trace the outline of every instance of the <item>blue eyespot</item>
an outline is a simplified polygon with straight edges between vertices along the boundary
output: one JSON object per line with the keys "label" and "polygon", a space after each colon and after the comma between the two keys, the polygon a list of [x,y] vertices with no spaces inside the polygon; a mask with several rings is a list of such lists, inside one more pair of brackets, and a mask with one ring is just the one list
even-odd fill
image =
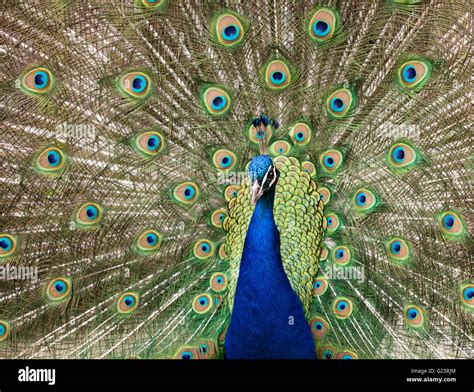
{"label": "blue eyespot", "polygon": [[202,246],[201,244],[201,248],[203,252],[208,252],[209,250],[209,246],[207,244],[203,244]]}
{"label": "blue eyespot", "polygon": [[401,243],[398,241],[394,241],[391,245],[391,247],[390,248],[392,253],[397,254],[401,251]]}
{"label": "blue eyespot", "polygon": [[317,36],[322,37],[326,36],[329,32],[330,31],[330,27],[328,23],[324,21],[320,20],[316,20],[312,27],[313,31]]}
{"label": "blue eyespot", "polygon": [[4,250],[2,251],[8,252],[10,249],[11,251],[12,245],[13,245],[11,240],[9,238],[5,237],[1,237],[0,240],[0,247]]}
{"label": "blue eyespot", "polygon": [[320,288],[321,286],[321,281],[320,283],[319,281],[315,283],[314,286],[316,288]]}
{"label": "blue eyespot", "polygon": [[343,311],[348,305],[346,301],[340,301],[337,305],[338,310]]}
{"label": "blue eyespot", "polygon": [[345,253],[343,249],[341,249],[337,251],[336,256],[339,260],[340,259],[344,257],[344,253]]}
{"label": "blue eyespot", "polygon": [[333,221],[332,218],[328,218],[327,220],[327,224],[330,225],[332,225]]}
{"label": "blue eyespot", "polygon": [[326,359],[331,359],[333,356],[333,352],[329,350],[325,350],[323,354]]}
{"label": "blue eyespot", "polygon": [[160,140],[156,135],[153,135],[149,137],[147,143],[148,149],[153,151],[157,149],[160,145],[161,141]]}
{"label": "blue eyespot", "polygon": [[322,323],[318,321],[318,323],[317,321],[314,325],[316,330],[320,330],[324,327]]}
{"label": "blue eyespot", "polygon": [[139,75],[135,77],[132,82],[132,90],[137,93],[140,93],[144,91],[147,86],[147,82],[145,78],[142,76]]}
{"label": "blue eyespot", "polygon": [[468,301],[472,300],[472,299],[474,295],[474,289],[472,288],[466,288],[468,289],[464,290],[464,299],[466,299]]}
{"label": "blue eyespot", "polygon": [[354,358],[352,356],[348,355],[344,355],[342,358],[342,359],[347,360],[351,360]]}
{"label": "blue eyespot", "polygon": [[295,137],[297,141],[303,141],[304,139],[304,134],[301,132],[297,132],[299,133],[296,133]]}
{"label": "blue eyespot", "polygon": [[366,197],[365,193],[362,192],[358,194],[356,199],[357,203],[359,206],[363,206],[366,202],[367,197]]}
{"label": "blue eyespot", "polygon": [[188,351],[186,351],[181,354],[181,359],[188,360],[192,359],[192,353]]}
{"label": "blue eyespot", "polygon": [[151,233],[147,235],[146,239],[148,244],[153,245],[155,245],[156,244],[158,239],[156,235]]}
{"label": "blue eyespot", "polygon": [[54,286],[55,290],[59,293],[64,293],[65,289],[66,291],[66,285],[62,282],[60,281],[54,284]]}
{"label": "blue eyespot", "polygon": [[206,306],[208,303],[209,302],[207,297],[203,296],[199,298],[199,304],[202,306]]}
{"label": "blue eyespot", "polygon": [[443,224],[445,228],[450,229],[452,228],[455,222],[455,219],[453,215],[449,214],[447,214],[443,219]]}
{"label": "blue eyespot", "polygon": [[231,156],[224,156],[221,161],[221,166],[224,168],[226,168],[232,165],[233,161],[233,160]]}
{"label": "blue eyespot", "polygon": [[57,166],[60,162],[61,161],[61,157],[59,153],[55,151],[50,151],[47,156],[48,163],[53,167]]}
{"label": "blue eyespot", "polygon": [[418,314],[418,311],[415,309],[411,309],[408,313],[408,318],[412,320],[416,318]]}
{"label": "blue eyespot", "polygon": [[219,110],[223,109],[226,105],[227,102],[225,96],[221,95],[223,96],[218,96],[214,98],[211,102],[211,107],[215,110]]}
{"label": "blue eyespot", "polygon": [[239,35],[240,34],[240,30],[238,26],[236,25],[229,25],[223,29],[223,36],[224,40],[228,41],[232,41],[236,39]]}
{"label": "blue eyespot", "polygon": [[129,295],[124,298],[124,302],[126,306],[131,307],[135,304],[135,299],[134,297]]}
{"label": "blue eyespot", "polygon": [[286,78],[286,76],[283,72],[279,71],[275,71],[271,73],[270,78],[271,82],[276,85],[279,85],[285,82]]}
{"label": "blue eyespot", "polygon": [[324,156],[324,163],[326,167],[330,168],[334,167],[335,163],[335,159],[330,156],[326,156],[325,158]]}
{"label": "blue eyespot", "polygon": [[88,206],[86,209],[86,214],[88,218],[88,219],[92,220],[96,218],[98,214],[98,209],[96,207],[92,206]]}
{"label": "blue eyespot", "polygon": [[223,279],[220,277],[219,276],[216,280],[218,284],[222,284],[223,283]]}
{"label": "blue eyespot", "polygon": [[184,197],[187,199],[192,199],[194,197],[195,191],[193,187],[189,186],[187,186],[184,191]]}
{"label": "blue eyespot", "polygon": [[4,335],[6,331],[5,327],[1,324],[0,325],[0,337]]}
{"label": "blue eyespot", "polygon": [[405,157],[405,150],[403,147],[399,146],[394,149],[392,153],[392,157],[395,162],[399,163],[403,162],[403,161]]}
{"label": "blue eyespot", "polygon": [[332,111],[336,112],[340,112],[344,110],[345,109],[345,105],[344,101],[340,98],[335,98],[337,97],[333,98],[332,98],[330,102],[330,107]]}
{"label": "blue eyespot", "polygon": [[35,87],[41,89],[47,86],[49,79],[48,75],[44,72],[43,71],[39,71],[35,73],[34,78],[34,83]]}
{"label": "blue eyespot", "polygon": [[417,73],[415,67],[414,67],[411,65],[407,65],[403,70],[403,78],[406,82],[411,83],[415,81],[417,77]]}

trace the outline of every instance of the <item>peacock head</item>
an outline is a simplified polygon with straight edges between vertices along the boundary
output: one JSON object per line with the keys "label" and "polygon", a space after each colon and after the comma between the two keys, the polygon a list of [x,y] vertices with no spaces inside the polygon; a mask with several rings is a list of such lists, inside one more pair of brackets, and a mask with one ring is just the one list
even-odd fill
{"label": "peacock head", "polygon": [[266,192],[276,185],[279,174],[271,158],[267,155],[259,155],[252,159],[248,171],[248,175],[251,186],[251,192],[252,196],[251,200],[253,205],[255,205],[260,197]]}

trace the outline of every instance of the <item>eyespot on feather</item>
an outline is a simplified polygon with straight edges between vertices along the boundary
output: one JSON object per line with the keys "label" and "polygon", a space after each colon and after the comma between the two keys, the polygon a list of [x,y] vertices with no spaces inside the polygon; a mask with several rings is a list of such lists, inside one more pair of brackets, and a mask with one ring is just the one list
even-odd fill
{"label": "eyespot on feather", "polygon": [[311,140],[312,135],[312,131],[308,124],[303,122],[299,122],[294,125],[290,128],[289,135],[292,141],[296,145],[303,146],[309,144]]}
{"label": "eyespot on feather", "polygon": [[375,210],[379,203],[377,196],[372,190],[365,188],[360,188],[354,193],[353,200],[353,205],[356,211],[364,214],[369,213]]}
{"label": "eyespot on feather", "polygon": [[401,64],[398,69],[397,76],[397,81],[400,87],[405,90],[417,91],[421,90],[428,81],[431,75],[432,71],[432,64],[427,60],[419,58],[414,58],[414,59],[406,61]]}
{"label": "eyespot on feather", "polygon": [[7,340],[10,335],[11,328],[10,324],[6,321],[4,320],[0,320],[0,342]]}
{"label": "eyespot on feather", "polygon": [[215,249],[214,243],[209,240],[205,239],[201,239],[197,241],[196,241],[193,247],[193,253],[195,257],[201,260],[204,260],[209,258],[213,256],[214,254],[214,247]]}
{"label": "eyespot on feather", "polygon": [[85,228],[93,227],[100,223],[103,218],[103,208],[98,204],[94,202],[86,202],[79,207],[76,212],[75,216],[75,220],[76,224],[80,227]]}
{"label": "eyespot on feather", "polygon": [[38,174],[49,174],[54,175],[60,173],[64,168],[66,160],[66,156],[64,152],[59,148],[55,147],[50,147],[43,149],[36,153],[33,161],[33,165],[35,170]]}
{"label": "eyespot on feather", "polygon": [[337,173],[342,167],[344,161],[343,156],[341,151],[332,149],[334,150],[328,150],[320,155],[320,165],[324,172],[329,173]]}
{"label": "eyespot on feather", "polygon": [[315,281],[313,285],[313,296],[318,297],[322,295],[326,292],[328,288],[328,284],[327,279],[323,276],[318,276]]}
{"label": "eyespot on feather", "polygon": [[230,150],[226,149],[219,149],[213,153],[212,159],[212,163],[216,169],[222,172],[225,172],[233,169],[237,162],[237,155]]}
{"label": "eyespot on feather", "polygon": [[117,312],[121,314],[129,314],[136,310],[139,304],[139,295],[133,292],[126,292],[119,297],[117,301]]}
{"label": "eyespot on feather", "polygon": [[411,247],[409,245],[407,241],[399,237],[394,237],[385,243],[386,252],[390,260],[395,263],[406,263],[411,259],[412,255]]}
{"label": "eyespot on feather", "polygon": [[137,237],[135,245],[135,249],[139,254],[148,255],[156,253],[160,249],[162,242],[162,235],[158,231],[154,230],[145,230]]}
{"label": "eyespot on feather", "polygon": [[420,328],[424,326],[425,318],[423,310],[419,307],[415,305],[409,305],[407,306],[406,306],[403,313],[405,324],[410,327],[416,328]]}
{"label": "eyespot on feather", "polygon": [[215,42],[225,48],[232,49],[241,45],[244,41],[248,31],[249,25],[248,19],[239,14],[229,10],[216,14],[211,22],[211,36]]}
{"label": "eyespot on feather", "polygon": [[438,222],[440,230],[442,234],[446,239],[455,240],[459,240],[463,239],[466,235],[466,225],[462,216],[454,211],[448,210],[440,213],[437,217]]}
{"label": "eyespot on feather", "polygon": [[208,313],[209,311],[213,309],[214,305],[214,299],[210,294],[206,293],[202,293],[194,297],[192,304],[192,308],[195,313],[200,315]]}
{"label": "eyespot on feather", "polygon": [[148,96],[151,91],[151,79],[146,73],[137,71],[133,71],[127,72],[119,76],[118,81],[117,87],[121,94],[125,97],[136,99],[142,99]]}
{"label": "eyespot on feather", "polygon": [[133,139],[132,145],[137,152],[144,156],[153,156],[157,155],[162,152],[165,146],[165,140],[163,136],[160,132],[156,131],[144,131],[137,134]]}
{"label": "eyespot on feather", "polygon": [[23,72],[19,79],[21,84],[19,84],[20,90],[29,95],[41,95],[46,93],[52,91],[56,80],[54,74],[48,69],[44,67],[35,67],[33,68],[29,68]]}
{"label": "eyespot on feather", "polygon": [[223,227],[223,223],[225,219],[226,215],[226,210],[222,208],[220,208],[212,212],[210,220],[212,225],[217,228],[221,228]]}
{"label": "eyespot on feather", "polygon": [[347,117],[351,114],[356,105],[356,97],[352,89],[346,88],[341,88],[335,90],[329,94],[326,100],[326,109],[328,116],[332,119],[339,119]]}
{"label": "eyespot on feather", "polygon": [[217,117],[222,116],[228,113],[231,107],[232,102],[231,97],[227,90],[223,87],[213,86],[207,86],[201,90],[201,101],[203,108],[209,115]]}
{"label": "eyespot on feather", "polygon": [[193,182],[187,181],[180,184],[176,185],[173,191],[173,196],[174,200],[182,205],[191,205],[195,203],[198,199],[200,194],[198,186]]}
{"label": "eyespot on feather", "polygon": [[72,286],[70,278],[54,278],[48,285],[46,290],[46,294],[49,300],[56,302],[61,301],[69,297],[71,293]]}
{"label": "eyespot on feather", "polygon": [[321,339],[325,337],[329,332],[330,329],[329,324],[326,320],[321,317],[314,317],[310,322],[311,330],[315,339]]}
{"label": "eyespot on feather", "polygon": [[210,286],[213,291],[218,292],[222,292],[226,290],[228,285],[228,279],[226,274],[221,272],[213,273],[210,279]]}
{"label": "eyespot on feather", "polygon": [[343,245],[335,247],[332,251],[332,261],[337,264],[341,266],[345,266],[349,264],[352,257],[350,247]]}
{"label": "eyespot on feather", "polygon": [[15,254],[17,250],[18,244],[17,237],[10,234],[4,233],[0,233],[0,261],[6,260]]}
{"label": "eyespot on feather", "polygon": [[340,319],[345,319],[349,317],[352,313],[353,311],[353,306],[352,301],[347,298],[343,297],[337,297],[334,301],[332,307],[333,312],[336,317]]}
{"label": "eyespot on feather", "polygon": [[333,8],[318,7],[314,8],[307,19],[306,31],[310,38],[316,43],[320,44],[333,38],[339,29],[340,25],[340,16],[338,11]]}
{"label": "eyespot on feather", "polygon": [[277,92],[285,89],[289,87],[293,82],[296,77],[296,74],[293,68],[287,60],[281,59],[274,59],[267,62],[263,69],[263,77],[265,85],[271,90]]}
{"label": "eyespot on feather", "polygon": [[278,140],[276,141],[270,145],[269,152],[272,156],[278,156],[282,155],[286,156],[290,153],[291,149],[291,144],[284,140]]}
{"label": "eyespot on feather", "polygon": [[472,283],[467,283],[460,286],[460,299],[462,304],[468,309],[472,311],[474,308],[474,284]]}

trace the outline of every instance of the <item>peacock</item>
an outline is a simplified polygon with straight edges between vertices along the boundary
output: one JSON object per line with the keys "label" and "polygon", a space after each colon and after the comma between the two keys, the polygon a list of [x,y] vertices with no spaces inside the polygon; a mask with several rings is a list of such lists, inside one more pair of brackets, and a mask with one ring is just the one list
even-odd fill
{"label": "peacock", "polygon": [[474,309],[472,192],[473,142],[470,94],[472,69],[470,2],[431,0],[199,0],[21,0],[3,2],[1,35],[0,308],[0,358],[219,359],[316,359],[473,358]]}

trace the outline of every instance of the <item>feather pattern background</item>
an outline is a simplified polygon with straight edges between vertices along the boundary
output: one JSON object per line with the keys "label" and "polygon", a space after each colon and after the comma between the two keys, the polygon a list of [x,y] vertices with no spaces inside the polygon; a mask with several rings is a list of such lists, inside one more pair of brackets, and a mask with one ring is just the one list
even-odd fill
{"label": "feather pattern background", "polygon": [[[259,148],[248,139],[252,119],[262,110],[283,125],[273,131],[272,141],[287,140],[293,148],[283,154],[316,165],[311,175],[320,193],[323,186],[331,193],[323,213],[338,213],[342,224],[333,232],[327,229],[315,265],[319,265],[317,276],[328,289],[320,295],[316,286],[309,317],[312,325],[320,321],[324,335],[315,332],[318,358],[473,358],[472,268],[472,153],[471,88],[472,60],[470,42],[472,27],[468,3],[437,1],[229,1],[160,1],[155,9],[139,1],[21,1],[4,3],[1,33],[1,195],[0,232],[15,248],[0,255],[2,268],[38,267],[38,280],[0,280],[1,358],[107,358],[220,357],[230,313],[228,291],[213,290],[212,275],[221,272],[233,287],[225,246],[226,231],[212,223],[212,211],[229,208],[233,194],[226,195],[226,183],[248,196],[238,177]],[[212,28],[216,15],[231,12],[241,18],[242,40],[234,47],[222,47]],[[308,31],[309,21],[318,7],[337,11],[339,21],[330,39],[316,42]],[[364,272],[364,280],[330,278],[341,245],[350,248],[350,265]],[[288,65],[289,86],[280,91],[270,88],[264,75],[267,62],[276,59]],[[229,111],[220,117],[206,109],[205,92],[208,86],[227,92]],[[425,64],[426,80],[413,88],[400,80],[407,64]],[[307,145],[299,145],[288,135],[292,125],[300,121],[308,124],[312,135]],[[405,143],[405,155],[414,150],[414,165],[400,168],[390,155],[396,143]],[[350,110],[342,115],[332,110],[329,103],[342,88],[353,98]],[[215,166],[212,154],[219,149],[230,149],[236,160],[230,171]],[[402,261],[390,253],[394,237],[405,241],[410,255]],[[342,164],[335,172],[324,166],[326,152],[341,151]],[[42,152],[56,149],[59,168],[43,169]],[[350,317],[339,317],[334,305],[340,298],[348,298],[353,308]],[[140,247],[143,232],[156,231],[157,248]],[[361,190],[374,199],[374,209],[359,208],[356,197]],[[155,131],[157,151],[141,146],[140,136]],[[127,83],[138,75],[146,89],[137,94]],[[461,229],[454,235],[442,225],[451,218]],[[83,207],[86,215],[94,214],[94,224],[83,226],[80,219]],[[210,304],[202,313],[195,309],[203,294]],[[64,286],[58,298],[50,295],[59,278]],[[44,72],[32,87],[30,71]],[[204,240],[208,247],[204,254],[195,246]],[[190,203],[184,199],[186,190],[194,192]],[[191,182],[192,189],[176,187]]]}

